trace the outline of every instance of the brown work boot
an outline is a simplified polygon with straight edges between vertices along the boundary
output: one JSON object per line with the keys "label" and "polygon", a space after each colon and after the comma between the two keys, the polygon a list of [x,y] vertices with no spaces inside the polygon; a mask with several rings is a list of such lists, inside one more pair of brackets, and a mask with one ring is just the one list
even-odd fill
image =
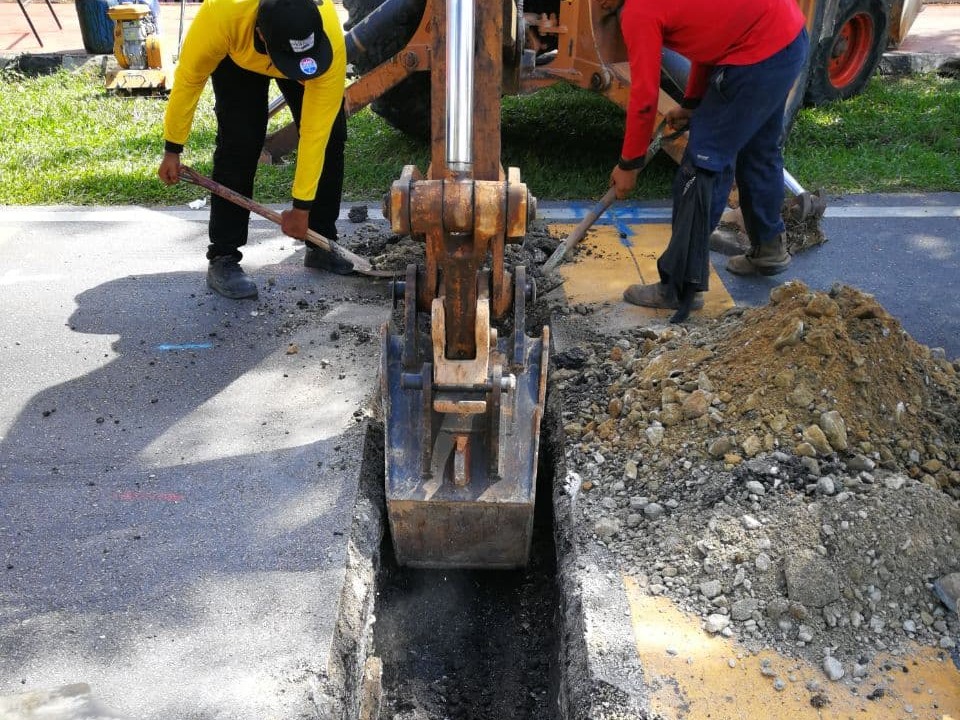
{"label": "brown work boot", "polygon": [[791,258],[786,248],[786,241],[785,234],[781,233],[769,242],[758,245],[752,245],[746,254],[733,256],[728,261],[726,267],[732,274],[747,275],[759,274],[768,276],[778,274],[786,270],[791,262]]}
{"label": "brown work boot", "polygon": [[[678,309],[679,304],[674,287],[661,283],[653,284],[635,284],[628,287],[623,293],[623,297],[626,302],[639,306],[662,309]],[[696,310],[702,309],[704,303],[702,293],[696,293],[690,308]]]}

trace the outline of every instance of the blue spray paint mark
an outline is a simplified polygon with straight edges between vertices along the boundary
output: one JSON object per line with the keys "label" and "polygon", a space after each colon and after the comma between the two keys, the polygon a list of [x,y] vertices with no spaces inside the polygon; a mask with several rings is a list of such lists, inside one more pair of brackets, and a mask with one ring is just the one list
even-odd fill
{"label": "blue spray paint mark", "polygon": [[612,223],[618,231],[618,236],[620,244],[627,248],[632,248],[634,245],[631,238],[634,234],[633,230],[627,222],[620,218],[613,218]]}
{"label": "blue spray paint mark", "polygon": [[207,342],[203,343],[194,343],[172,344],[164,344],[158,345],[156,349],[160,351],[189,350],[196,350],[209,349],[213,347],[212,343]]}

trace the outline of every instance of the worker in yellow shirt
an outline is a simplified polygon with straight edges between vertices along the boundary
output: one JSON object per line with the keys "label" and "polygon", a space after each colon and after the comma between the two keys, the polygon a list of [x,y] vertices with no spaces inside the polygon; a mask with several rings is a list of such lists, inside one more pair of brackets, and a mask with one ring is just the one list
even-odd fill
{"label": "worker in yellow shirt", "polygon": [[[343,105],[346,69],[346,54],[342,28],[332,0],[203,0],[183,42],[164,119],[165,152],[157,173],[168,186],[179,181],[180,155],[188,139],[199,98],[208,79],[212,80],[217,126],[212,179],[250,198],[253,193],[254,179],[267,128],[270,80],[274,80],[285,98],[300,133],[292,192],[292,207],[281,212],[283,233],[302,240],[309,228],[334,241],[342,193],[346,123]],[[215,195],[210,209],[207,283],[215,292],[232,299],[257,297],[257,286],[239,265],[248,234],[249,211]],[[304,263],[307,267],[347,273],[353,268],[327,251],[308,243]]]}

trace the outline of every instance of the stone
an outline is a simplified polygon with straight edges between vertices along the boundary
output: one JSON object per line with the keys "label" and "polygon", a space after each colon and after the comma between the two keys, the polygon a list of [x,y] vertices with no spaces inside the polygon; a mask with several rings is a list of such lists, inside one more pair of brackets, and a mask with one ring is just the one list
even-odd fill
{"label": "stone", "polygon": [[834,495],[836,491],[836,487],[835,482],[832,476],[828,475],[818,479],[817,484],[817,490],[822,494],[830,496]]}
{"label": "stone", "polygon": [[702,390],[697,389],[685,398],[682,404],[682,414],[685,419],[696,419],[706,414],[710,406],[711,396]]}
{"label": "stone", "polygon": [[833,453],[833,449],[822,429],[817,425],[809,425],[802,433],[803,440],[813,446],[817,453],[821,455],[829,455]]}
{"label": "stone", "polygon": [[643,507],[643,513],[648,519],[653,520],[657,519],[663,515],[665,511],[664,507],[658,503],[652,502]]}
{"label": "stone", "polygon": [[845,673],[842,663],[831,655],[824,658],[823,665],[824,672],[829,679],[834,682],[842,679]]}
{"label": "stone", "polygon": [[815,293],[804,308],[804,312],[808,315],[815,318],[826,317],[836,317],[839,313],[839,304],[828,296],[822,293]]}
{"label": "stone", "polygon": [[699,589],[701,594],[708,599],[712,599],[720,595],[722,591],[722,586],[719,580],[714,579],[700,583]]}
{"label": "stone", "polygon": [[604,517],[597,521],[594,526],[594,533],[602,539],[608,539],[618,533],[620,528],[620,522],[614,518],[608,518]]}
{"label": "stone", "polygon": [[816,401],[816,396],[810,388],[802,384],[797,386],[794,390],[789,393],[788,399],[794,406],[801,407],[806,407]]}
{"label": "stone", "polygon": [[664,427],[659,424],[654,424],[647,427],[645,431],[645,434],[649,443],[655,447],[659,446],[662,442],[664,437]]}
{"label": "stone", "polygon": [[715,634],[719,633],[728,628],[731,621],[727,615],[717,614],[712,614],[707,617],[704,628],[708,633]]}
{"label": "stone", "polygon": [[848,446],[847,432],[844,419],[838,411],[830,411],[821,414],[819,424],[833,450],[838,451],[846,450]]}
{"label": "stone", "polygon": [[840,598],[840,588],[837,576],[825,560],[812,551],[804,551],[787,558],[784,564],[784,570],[787,587],[787,594],[790,600],[807,607],[823,608]]}
{"label": "stone", "polygon": [[734,450],[736,446],[734,441],[728,437],[722,437],[714,440],[709,444],[707,450],[711,457],[718,459],[723,457],[727,454]]}
{"label": "stone", "polygon": [[944,605],[954,613],[958,613],[958,601],[960,601],[960,571],[943,576],[934,581],[933,586],[934,592]]}
{"label": "stone", "polygon": [[731,606],[730,609],[731,618],[736,621],[744,621],[749,619],[758,607],[758,601],[753,598],[746,598],[735,601]]}
{"label": "stone", "polygon": [[798,318],[790,321],[781,333],[774,341],[774,348],[779,350],[788,347],[793,346],[800,342],[803,337],[805,326],[803,321]]}
{"label": "stone", "polygon": [[742,448],[743,452],[746,457],[754,457],[762,448],[762,442],[757,435],[750,435],[743,441]]}

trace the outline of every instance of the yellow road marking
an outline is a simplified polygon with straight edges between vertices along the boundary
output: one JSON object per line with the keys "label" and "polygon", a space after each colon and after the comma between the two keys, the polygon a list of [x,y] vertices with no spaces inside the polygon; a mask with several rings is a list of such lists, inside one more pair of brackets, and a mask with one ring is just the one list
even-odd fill
{"label": "yellow road marking", "polygon": [[[725,637],[707,635],[697,618],[684,614],[665,598],[647,595],[632,578],[624,576],[637,652],[644,669],[652,712],[665,720],[821,720],[925,718],[931,720],[960,720],[960,674],[945,651],[915,646],[909,654],[898,657],[876,656],[870,666],[870,675],[859,685],[855,696],[846,682],[829,682],[819,666],[767,651],[754,655]],[[817,709],[810,702],[816,693],[806,687],[808,681],[818,682],[828,703]],[[878,687],[883,687],[883,695],[871,701],[865,698]],[[781,691],[774,688],[777,677],[785,684]],[[887,661],[893,670],[881,670]]]}
{"label": "yellow road marking", "polygon": [[[564,280],[564,288],[568,302],[588,304],[617,303],[627,312],[647,317],[669,317],[673,311],[635,307],[622,300],[623,291],[630,285],[637,283],[654,283],[660,281],[655,262],[666,247],[670,237],[670,224],[643,224],[629,226],[633,234],[628,238],[630,246],[624,244],[616,227],[608,225],[594,226],[581,243],[575,259],[567,261],[558,268]],[[715,318],[735,304],[715,270],[711,267],[709,290],[705,295],[704,309],[696,314]],[[574,229],[573,225],[557,225],[550,228],[556,237],[564,238]]]}

